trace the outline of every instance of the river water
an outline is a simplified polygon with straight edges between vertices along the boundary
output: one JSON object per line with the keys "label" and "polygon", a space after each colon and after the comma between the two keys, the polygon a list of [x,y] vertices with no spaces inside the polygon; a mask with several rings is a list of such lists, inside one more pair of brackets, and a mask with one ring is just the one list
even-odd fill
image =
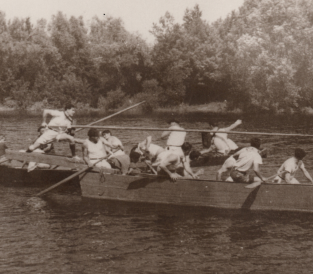
{"label": "river water", "polygon": [[[64,193],[56,191],[50,192],[40,200],[31,200],[32,196],[41,191],[42,187],[0,186],[0,273],[238,273],[311,273],[313,268],[313,214],[250,212],[167,206],[98,201],[82,198],[78,192]],[[268,155],[261,169],[266,176],[272,175],[285,159],[293,155],[294,148],[301,147],[308,153],[304,161],[309,172],[313,175],[312,137],[291,137],[261,136],[262,146],[268,148]],[[275,132],[313,134],[313,121],[308,117],[276,117],[268,116],[247,117],[237,131]],[[6,118],[0,117],[0,133],[6,134],[8,146],[12,149],[24,149],[36,137],[41,118],[14,117]],[[167,127],[166,116],[136,117],[120,116],[105,122],[106,125],[155,127]],[[185,128],[206,129],[208,119],[221,119],[225,126],[233,123],[238,117],[226,116],[191,115],[178,117]],[[120,138],[128,151],[135,144],[151,134],[156,143],[164,146],[166,142],[158,140],[161,132],[129,131],[116,130],[112,133]],[[248,145],[251,136],[245,135],[229,135],[240,146]],[[187,139],[197,148],[201,148],[201,136],[195,133],[187,133]],[[56,154],[70,155],[68,144],[56,143]],[[78,124],[86,124],[98,118],[78,118]],[[207,174],[214,176],[218,167],[210,167]],[[86,130],[78,133],[77,137],[86,138]],[[302,181],[308,183],[300,173],[296,176]],[[78,146],[78,154],[82,153]]]}

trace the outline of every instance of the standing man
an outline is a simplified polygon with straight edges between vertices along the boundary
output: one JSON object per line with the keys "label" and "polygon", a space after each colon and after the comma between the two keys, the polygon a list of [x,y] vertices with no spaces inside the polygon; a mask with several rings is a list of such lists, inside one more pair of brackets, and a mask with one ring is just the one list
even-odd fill
{"label": "standing man", "polygon": [[284,180],[284,183],[293,184],[300,184],[298,180],[294,177],[297,170],[300,168],[303,173],[308,180],[313,184],[313,182],[312,178],[309,173],[306,169],[302,160],[306,156],[306,152],[302,149],[296,147],[294,157],[292,157],[286,160],[279,169],[277,173],[283,175],[279,175],[274,179],[274,183],[280,183]]}
{"label": "standing man", "polygon": [[[64,111],[45,109],[43,113],[43,119],[42,126],[47,128],[41,136],[36,140],[34,144],[30,145],[27,152],[31,152],[35,150],[41,146],[51,143],[55,141],[66,141],[70,143],[70,149],[73,157],[77,157],[75,149],[75,138],[66,132],[71,129],[73,122],[73,117],[75,113],[75,107],[71,104],[67,104],[64,109]],[[51,118],[47,125],[47,119],[49,115]]]}
{"label": "standing man", "polygon": [[90,167],[94,164],[101,159],[103,160],[99,162],[95,165],[98,167],[111,168],[111,166],[106,160],[110,155],[110,151],[107,149],[99,135],[99,131],[97,129],[91,128],[88,132],[88,137],[83,144],[82,148],[83,158],[86,164]]}
{"label": "standing man", "polygon": [[181,127],[178,121],[174,119],[173,119],[169,121],[170,126],[168,131],[164,131],[161,136],[161,139],[166,139],[168,136],[166,150],[169,150],[181,156],[184,156],[183,149],[182,151],[182,146],[185,142],[186,132],[182,131],[170,131],[174,129],[183,130],[185,129]]}
{"label": "standing man", "polygon": [[[261,175],[259,165],[262,164],[262,158],[259,153],[259,149],[262,141],[258,138],[252,138],[250,142],[252,146],[241,149],[233,155],[235,159],[238,155],[238,159],[234,165],[230,175],[234,182],[244,183],[248,183],[264,181],[266,179]],[[247,173],[251,167],[257,176],[257,177],[251,174]]]}

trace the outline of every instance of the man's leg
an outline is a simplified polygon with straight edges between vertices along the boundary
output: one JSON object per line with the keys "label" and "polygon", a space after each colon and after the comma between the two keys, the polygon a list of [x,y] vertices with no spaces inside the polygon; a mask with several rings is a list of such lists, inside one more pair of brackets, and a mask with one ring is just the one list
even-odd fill
{"label": "man's leg", "polygon": [[71,151],[72,157],[75,157],[76,155],[76,150],[75,139],[74,137],[70,135],[65,133],[63,133],[59,134],[56,138],[57,141],[65,141],[69,142],[69,146]]}

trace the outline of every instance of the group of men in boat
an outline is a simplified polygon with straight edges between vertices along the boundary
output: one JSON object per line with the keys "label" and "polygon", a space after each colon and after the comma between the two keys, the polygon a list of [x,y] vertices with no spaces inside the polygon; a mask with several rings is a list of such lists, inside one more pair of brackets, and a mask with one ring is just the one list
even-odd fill
{"label": "group of men in boat", "polygon": [[[221,155],[229,155],[229,157],[217,172],[217,180],[221,180],[223,173],[228,172],[227,181],[246,183],[259,182],[269,180],[260,173],[260,166],[262,162],[261,154],[265,152],[260,150],[261,142],[260,138],[252,138],[249,147],[240,148],[229,138],[227,133],[242,123],[240,119],[229,127],[219,128],[217,124],[211,123],[212,130],[210,147],[201,151],[201,152],[194,150],[191,144],[185,141],[186,133],[177,120],[173,119],[169,122],[170,126],[167,131],[162,133],[161,139],[167,139],[167,144],[165,148],[152,143],[152,137],[150,136],[132,148],[129,155],[126,154],[122,142],[108,130],[101,132],[94,128],[89,129],[87,139],[83,140],[74,137],[73,117],[75,113],[75,107],[70,104],[65,106],[64,111],[52,110],[44,110],[43,115],[43,122],[39,130],[39,135],[32,145],[29,146],[27,152],[36,152],[45,153],[53,148],[53,142],[58,141],[65,141],[69,142],[72,155],[74,159],[79,158],[76,154],[75,143],[82,144],[83,158],[87,165],[105,168],[117,168],[121,170],[122,174],[129,174],[132,170],[131,163],[145,162],[154,174],[168,175],[174,182],[180,177],[198,179],[203,172],[202,168],[195,173],[190,166],[190,161],[198,159],[202,154],[209,153],[213,153]],[[306,154],[302,149],[296,147],[294,156],[285,161],[279,169],[273,182],[279,183],[284,182],[294,184],[299,184],[298,180],[294,178],[295,172],[300,168],[308,180],[313,184],[313,179],[305,168],[302,160]],[[255,176],[248,172],[251,168],[255,172]],[[50,120],[48,124],[47,120],[50,115]]]}

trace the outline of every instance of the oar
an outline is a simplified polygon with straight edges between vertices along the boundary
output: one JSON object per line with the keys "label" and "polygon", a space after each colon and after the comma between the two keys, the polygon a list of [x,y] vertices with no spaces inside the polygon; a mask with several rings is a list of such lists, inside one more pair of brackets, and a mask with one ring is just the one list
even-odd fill
{"label": "oar", "polygon": [[281,176],[287,172],[285,170],[284,172],[278,173],[265,179],[264,181],[255,182],[250,184],[244,187],[247,188],[254,188],[260,185],[265,182],[274,178],[277,176]]}
{"label": "oar", "polygon": [[145,162],[152,172],[156,175],[157,175],[157,171],[153,168],[151,164],[146,161]]}
{"label": "oar", "polygon": [[81,128],[79,128],[75,131],[78,132],[86,128],[87,127],[103,121],[113,117],[124,112],[140,105],[146,102],[144,101],[141,102],[127,108],[117,112],[113,114],[96,121],[89,124],[83,127],[79,126]]}
{"label": "oar", "polygon": [[[141,130],[152,131],[168,131],[189,132],[201,132],[199,133],[205,132],[212,133],[216,133],[216,129],[215,131],[211,130],[193,129],[176,129],[160,128],[140,127],[131,127],[111,126],[98,126],[80,125],[76,125],[76,127],[82,128],[86,128],[107,129],[111,129],[132,130],[136,130],[143,131]],[[249,132],[229,131],[217,131],[220,133],[234,134],[249,135],[256,135],[277,136],[286,136],[307,137],[313,137],[313,135],[305,134],[293,134],[277,133],[257,132]]]}
{"label": "oar", "polygon": [[66,183],[67,182],[81,174],[91,169],[99,162],[106,158],[107,157],[103,158],[102,158],[98,161],[94,163],[91,167],[87,167],[79,171],[64,179],[48,188],[44,190],[37,194],[35,195],[38,197],[55,188],[62,184]]}

